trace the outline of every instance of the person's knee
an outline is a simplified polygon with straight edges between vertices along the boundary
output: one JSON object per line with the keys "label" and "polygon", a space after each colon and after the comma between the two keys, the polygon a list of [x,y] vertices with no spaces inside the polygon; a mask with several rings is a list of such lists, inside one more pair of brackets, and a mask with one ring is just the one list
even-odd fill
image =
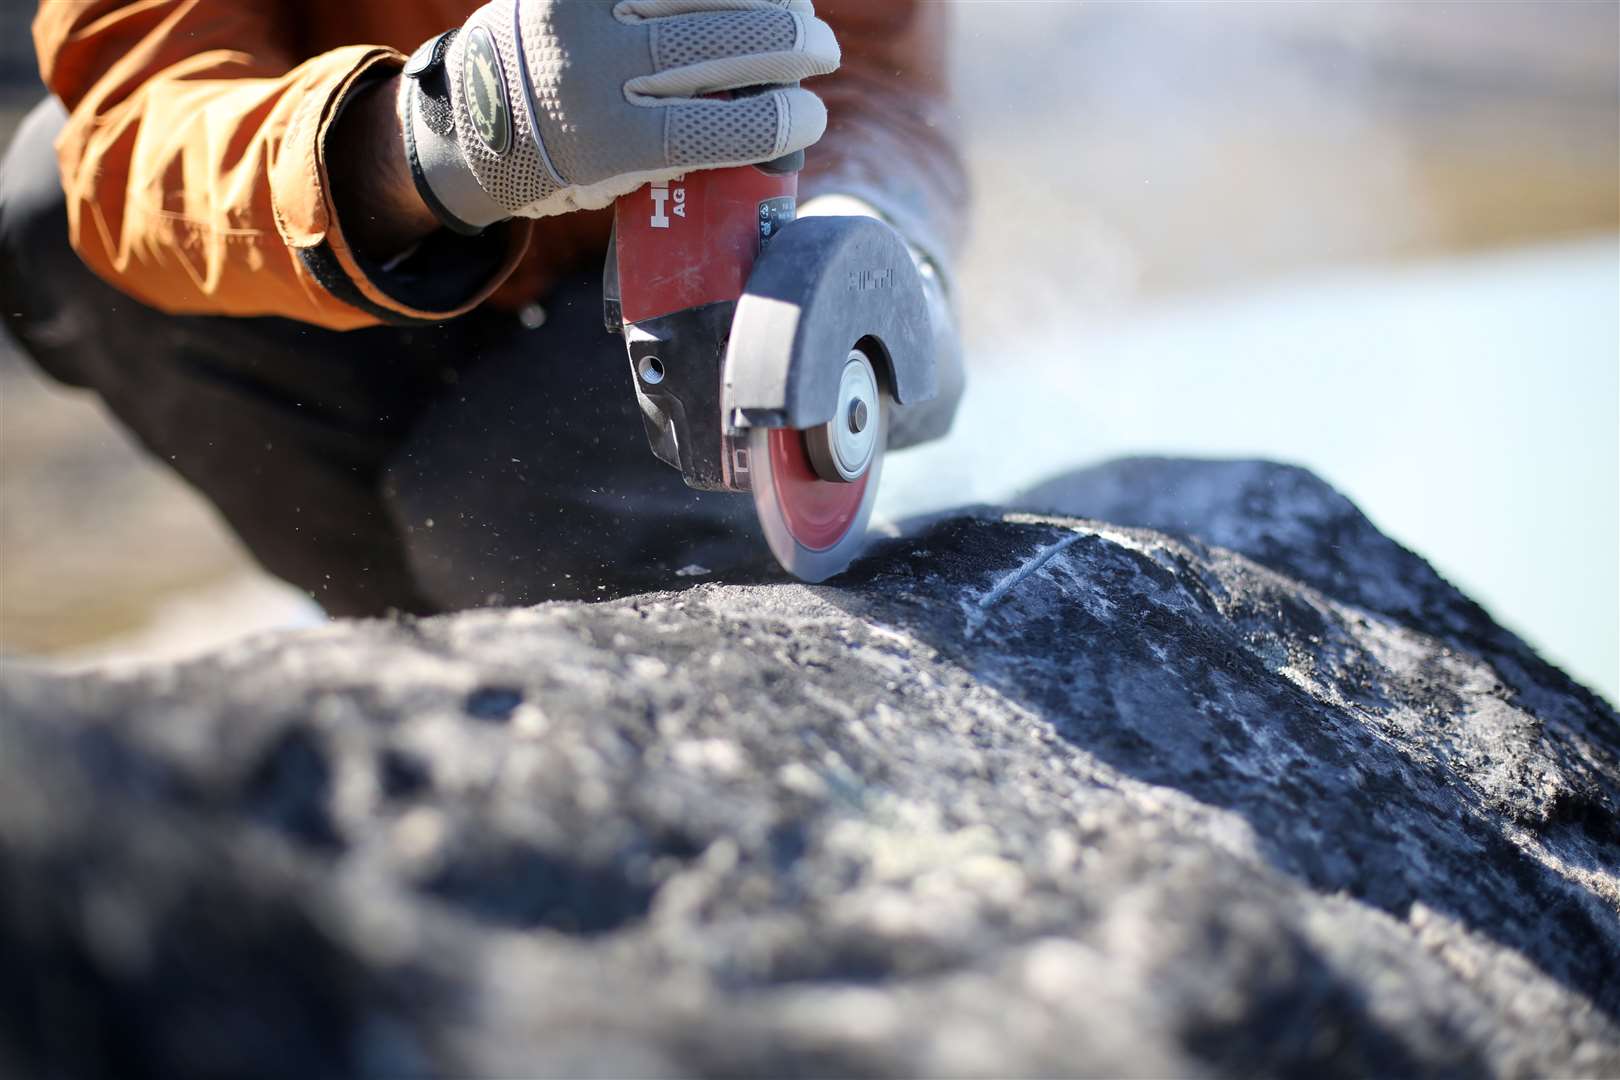
{"label": "person's knee", "polygon": [[66,112],[54,96],[39,103],[21,123],[0,164],[0,255],[8,281],[25,284],[40,266],[56,257],[56,250],[68,247],[65,201],[53,145],[66,120]]}
{"label": "person's knee", "polygon": [[86,385],[81,345],[91,327],[85,326],[84,309],[101,285],[72,249],[68,231],[67,210],[54,145],[66,121],[66,112],[56,98],[46,98],[22,121],[0,163],[0,294],[6,298],[0,318],[21,347],[48,374],[71,385]]}

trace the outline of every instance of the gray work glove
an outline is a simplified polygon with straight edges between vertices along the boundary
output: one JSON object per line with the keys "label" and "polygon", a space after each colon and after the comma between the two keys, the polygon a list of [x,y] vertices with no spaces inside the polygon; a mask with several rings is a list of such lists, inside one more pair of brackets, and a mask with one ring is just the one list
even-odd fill
{"label": "gray work glove", "polygon": [[[461,28],[425,43],[406,63],[399,102],[408,158],[424,201],[454,230],[470,233],[511,216],[540,217],[601,207],[647,183],[699,169],[763,162],[812,145],[825,131],[826,109],[799,81],[836,70],[841,56],[834,35],[805,0],[495,0],[475,11]],[[726,100],[706,100],[703,95],[761,85],[770,90]]]}

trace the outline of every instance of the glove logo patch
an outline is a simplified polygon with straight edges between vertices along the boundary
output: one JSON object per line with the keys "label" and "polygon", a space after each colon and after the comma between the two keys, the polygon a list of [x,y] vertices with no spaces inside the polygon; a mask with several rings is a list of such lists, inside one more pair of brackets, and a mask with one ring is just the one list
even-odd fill
{"label": "glove logo patch", "polygon": [[511,125],[505,78],[493,40],[488,30],[481,26],[472,29],[468,36],[463,69],[463,94],[472,124],[481,141],[495,154],[504,155],[511,147]]}

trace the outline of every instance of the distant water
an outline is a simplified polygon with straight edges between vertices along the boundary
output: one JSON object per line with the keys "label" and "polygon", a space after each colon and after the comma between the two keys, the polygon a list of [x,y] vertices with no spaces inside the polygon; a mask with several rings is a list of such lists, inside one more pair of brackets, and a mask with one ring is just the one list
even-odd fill
{"label": "distant water", "polygon": [[1133,309],[1129,315],[1086,325],[1033,325],[1016,340],[970,346],[970,391],[948,440],[888,459],[878,514],[891,519],[968,502],[996,502],[1043,478],[1076,466],[1132,454],[1273,458],[1308,466],[1352,498],[1387,533],[1429,558],[1440,571],[1579,680],[1620,701],[1620,237],[1606,237],[1550,247],[1395,268],[1384,266]]}

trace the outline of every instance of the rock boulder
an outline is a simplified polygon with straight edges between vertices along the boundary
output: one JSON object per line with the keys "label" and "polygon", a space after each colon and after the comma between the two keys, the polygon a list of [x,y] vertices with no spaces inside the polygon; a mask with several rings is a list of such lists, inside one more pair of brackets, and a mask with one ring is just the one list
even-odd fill
{"label": "rock boulder", "polygon": [[1270,464],[1127,461],[1058,480],[1006,509],[941,518],[888,542],[836,584],[708,583],[624,601],[354,623],[255,639],[196,662],[62,677],[11,666],[0,683],[0,1070],[7,1075],[782,1075],[1617,1074],[1620,1064],[1620,717],[1517,640],[1312,475]]}

